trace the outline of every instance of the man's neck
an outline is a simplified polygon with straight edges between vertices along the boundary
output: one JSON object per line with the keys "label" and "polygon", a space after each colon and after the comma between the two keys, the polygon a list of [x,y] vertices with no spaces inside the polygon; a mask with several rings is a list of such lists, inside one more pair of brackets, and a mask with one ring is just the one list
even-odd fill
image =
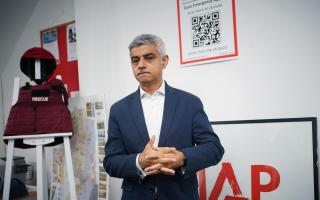
{"label": "man's neck", "polygon": [[154,84],[140,84],[141,87],[146,93],[151,94],[152,94],[160,88],[163,82],[162,80]]}

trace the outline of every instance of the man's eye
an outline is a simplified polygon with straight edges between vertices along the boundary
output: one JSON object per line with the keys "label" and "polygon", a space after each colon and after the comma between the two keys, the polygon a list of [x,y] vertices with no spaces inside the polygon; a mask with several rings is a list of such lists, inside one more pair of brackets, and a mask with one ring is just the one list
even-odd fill
{"label": "man's eye", "polygon": [[152,55],[148,56],[146,56],[146,60],[150,60],[154,59],[154,56]]}
{"label": "man's eye", "polygon": [[139,60],[140,59],[132,59],[131,62],[133,64],[138,64]]}

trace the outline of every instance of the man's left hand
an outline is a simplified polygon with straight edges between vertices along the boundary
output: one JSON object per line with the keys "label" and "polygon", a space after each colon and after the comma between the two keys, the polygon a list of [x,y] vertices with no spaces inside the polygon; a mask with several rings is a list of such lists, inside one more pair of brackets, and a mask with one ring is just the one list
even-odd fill
{"label": "man's left hand", "polygon": [[176,150],[176,148],[172,147],[157,147],[156,149],[160,154],[161,155],[159,159],[158,157],[157,163],[144,169],[144,170],[148,175],[148,172],[151,172],[159,170],[163,173],[169,175],[174,175],[174,170],[184,165],[185,156],[183,152]]}

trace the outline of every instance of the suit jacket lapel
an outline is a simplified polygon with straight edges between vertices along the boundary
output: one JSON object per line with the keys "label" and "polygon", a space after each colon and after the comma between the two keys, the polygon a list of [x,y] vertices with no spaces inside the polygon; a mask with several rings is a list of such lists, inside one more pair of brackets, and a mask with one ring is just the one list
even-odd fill
{"label": "suit jacket lapel", "polygon": [[145,121],[143,111],[140,97],[140,93],[139,88],[133,95],[131,99],[130,106],[129,104],[131,114],[134,121],[141,136],[145,143],[148,143],[149,139],[149,137]]}
{"label": "suit jacket lapel", "polygon": [[163,116],[161,129],[159,143],[158,147],[163,146],[168,135],[170,126],[173,119],[174,114],[176,106],[177,101],[177,97],[176,93],[173,88],[171,88],[166,82],[165,85],[165,98]]}

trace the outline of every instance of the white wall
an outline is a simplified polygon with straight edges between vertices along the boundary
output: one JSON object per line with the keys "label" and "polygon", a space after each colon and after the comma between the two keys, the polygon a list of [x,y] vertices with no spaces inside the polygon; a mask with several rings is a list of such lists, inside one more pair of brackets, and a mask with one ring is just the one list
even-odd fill
{"label": "white wall", "polygon": [[[10,56],[14,50],[16,46],[15,45],[20,37],[21,32],[24,30],[27,21],[30,17],[35,6],[38,0],[31,0],[27,2],[24,1],[20,2],[17,0],[12,0],[1,4],[0,11],[0,27],[2,27],[2,31],[0,33],[0,70],[1,78],[2,80],[3,72],[4,68],[7,67],[8,61]],[[1,121],[0,124],[0,156],[5,156],[4,145],[2,140],[3,124],[4,120],[3,116],[2,95],[2,87],[1,89],[0,96],[1,98],[0,103],[1,101],[0,116]],[[18,3],[21,6],[17,6]]]}
{"label": "white wall", "polygon": [[[3,113],[2,98],[2,82],[0,78],[0,132],[1,134],[4,130],[3,125]],[[5,154],[5,150],[2,140],[2,136],[0,136],[0,141],[1,139],[0,146],[0,157],[3,157]]]}
{"label": "white wall", "polygon": [[[0,20],[6,20],[5,24],[7,24],[6,30],[10,32],[1,33],[2,38],[1,44],[5,45],[1,47],[1,52],[7,56],[5,57],[1,57],[1,76],[3,92],[3,112],[5,121],[6,123],[11,105],[13,85],[13,78],[17,76],[22,77],[21,84],[23,84],[27,81],[27,77],[20,72],[20,59],[23,53],[28,49],[36,46],[40,46],[40,30],[63,23],[74,20],[74,0],[57,0],[53,1],[45,0],[36,0],[24,2],[14,0],[13,2],[7,2],[4,7],[12,8],[15,12],[9,12]],[[30,163],[35,162],[36,158],[34,149],[27,150],[15,149],[14,155],[26,156],[26,161]],[[1,143],[0,141],[1,156],[4,156],[2,137],[2,130],[1,133]],[[9,44],[6,40],[12,41]]]}
{"label": "white wall", "polygon": [[[179,57],[176,0],[137,0],[133,1],[115,0],[97,0],[93,1],[77,0],[75,2],[78,37],[79,70],[81,94],[86,95],[96,93],[106,93],[109,104],[123,97],[136,89],[138,85],[131,72],[127,46],[136,35],[143,33],[153,33],[162,37],[166,43],[170,61],[165,73],[165,78],[171,85],[191,92],[199,96],[202,100],[210,120],[230,120],[272,118],[320,116],[320,95],[318,87],[320,83],[319,55],[320,37],[320,25],[318,21],[320,17],[320,2],[316,0],[281,0],[257,1],[253,0],[241,1],[236,1],[239,49],[239,59],[231,61],[214,63],[191,67],[179,67]],[[111,179],[111,199],[119,199],[121,192],[119,180]]]}

